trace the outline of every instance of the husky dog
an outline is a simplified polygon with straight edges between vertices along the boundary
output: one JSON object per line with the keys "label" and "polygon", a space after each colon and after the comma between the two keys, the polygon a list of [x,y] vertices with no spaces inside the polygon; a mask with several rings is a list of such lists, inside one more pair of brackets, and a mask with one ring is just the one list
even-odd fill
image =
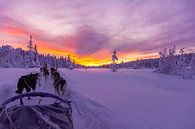
{"label": "husky dog", "polygon": [[54,68],[49,69],[51,70],[51,78],[53,79],[55,92],[56,94],[61,95],[63,96],[65,93],[66,88],[67,84],[66,80],[64,78],[60,77],[59,71],[58,73],[57,70]]}
{"label": "husky dog", "polygon": [[47,68],[46,67],[42,67],[41,66],[40,71],[43,75],[45,78],[46,83],[47,81],[49,76],[49,72]]}
{"label": "husky dog", "polygon": [[65,93],[66,88],[67,84],[66,80],[64,78],[60,77],[56,78],[55,77],[54,85],[55,91],[58,95],[62,95],[62,97]]}
{"label": "husky dog", "polygon": [[35,90],[36,89],[36,85],[39,75],[38,73],[33,74],[31,73],[32,74],[22,76],[20,77],[17,84],[17,88],[16,93],[18,94],[22,94],[23,90],[26,89],[26,92],[30,92],[32,88],[32,90]]}
{"label": "husky dog", "polygon": [[51,78],[54,82],[54,76],[56,73],[57,72],[59,74],[57,71],[57,68],[51,67],[50,69],[51,77]]}

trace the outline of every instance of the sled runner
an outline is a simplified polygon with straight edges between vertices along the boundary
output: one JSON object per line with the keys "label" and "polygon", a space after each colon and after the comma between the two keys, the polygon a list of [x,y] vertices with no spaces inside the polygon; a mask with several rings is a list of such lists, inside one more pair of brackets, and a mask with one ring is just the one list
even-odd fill
{"label": "sled runner", "polygon": [[[15,96],[9,99],[0,105],[0,129],[73,129],[72,113],[71,102],[72,101],[65,100],[63,99],[58,96],[48,93],[38,92],[34,92],[32,93],[27,93]],[[19,99],[23,99],[25,97],[47,97],[52,98],[56,100],[58,100],[58,102],[54,102],[54,104],[42,105],[36,104],[38,105],[26,105],[12,106],[8,107],[9,104],[14,101]]]}

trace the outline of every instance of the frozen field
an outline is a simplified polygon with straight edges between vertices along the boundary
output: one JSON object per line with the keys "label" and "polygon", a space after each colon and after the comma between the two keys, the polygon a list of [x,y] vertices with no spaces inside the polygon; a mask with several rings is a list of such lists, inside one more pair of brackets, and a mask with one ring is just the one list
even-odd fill
{"label": "frozen field", "polygon": [[[134,70],[130,69],[120,70],[114,74],[108,70],[102,69],[78,70],[71,71],[63,69],[59,69],[61,74],[68,82],[68,88],[67,98],[76,102],[82,114],[80,116],[73,106],[73,116],[75,127],[75,129],[147,129],[195,129],[195,101],[195,79],[191,80],[184,80],[178,76],[174,76],[164,75],[152,72],[152,70]],[[17,79],[22,75],[29,73],[33,69],[0,69],[0,102],[13,95],[16,88]],[[47,87],[38,87],[38,91],[44,91],[53,92],[52,84],[49,80],[47,83]]]}

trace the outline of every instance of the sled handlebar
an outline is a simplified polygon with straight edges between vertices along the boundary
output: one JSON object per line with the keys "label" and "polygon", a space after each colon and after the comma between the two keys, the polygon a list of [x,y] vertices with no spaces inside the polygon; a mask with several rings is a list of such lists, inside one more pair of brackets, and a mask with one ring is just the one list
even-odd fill
{"label": "sled handlebar", "polygon": [[38,97],[36,96],[43,97],[47,97],[57,99],[64,103],[69,104],[72,102],[64,99],[63,99],[60,97],[56,95],[50,94],[52,93],[40,92],[32,92],[30,93],[26,93],[14,96],[10,98],[1,104],[0,107],[4,107],[8,104],[16,100],[21,99],[25,97]]}

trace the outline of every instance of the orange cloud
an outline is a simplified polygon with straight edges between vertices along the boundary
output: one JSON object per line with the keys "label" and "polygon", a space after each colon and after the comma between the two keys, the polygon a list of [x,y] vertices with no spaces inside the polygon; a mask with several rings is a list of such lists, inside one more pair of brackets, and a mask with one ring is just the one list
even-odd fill
{"label": "orange cloud", "polygon": [[15,28],[5,28],[1,30],[0,31],[2,33],[6,33],[7,34],[20,36],[25,34],[27,32],[22,31],[24,30],[19,30]]}

